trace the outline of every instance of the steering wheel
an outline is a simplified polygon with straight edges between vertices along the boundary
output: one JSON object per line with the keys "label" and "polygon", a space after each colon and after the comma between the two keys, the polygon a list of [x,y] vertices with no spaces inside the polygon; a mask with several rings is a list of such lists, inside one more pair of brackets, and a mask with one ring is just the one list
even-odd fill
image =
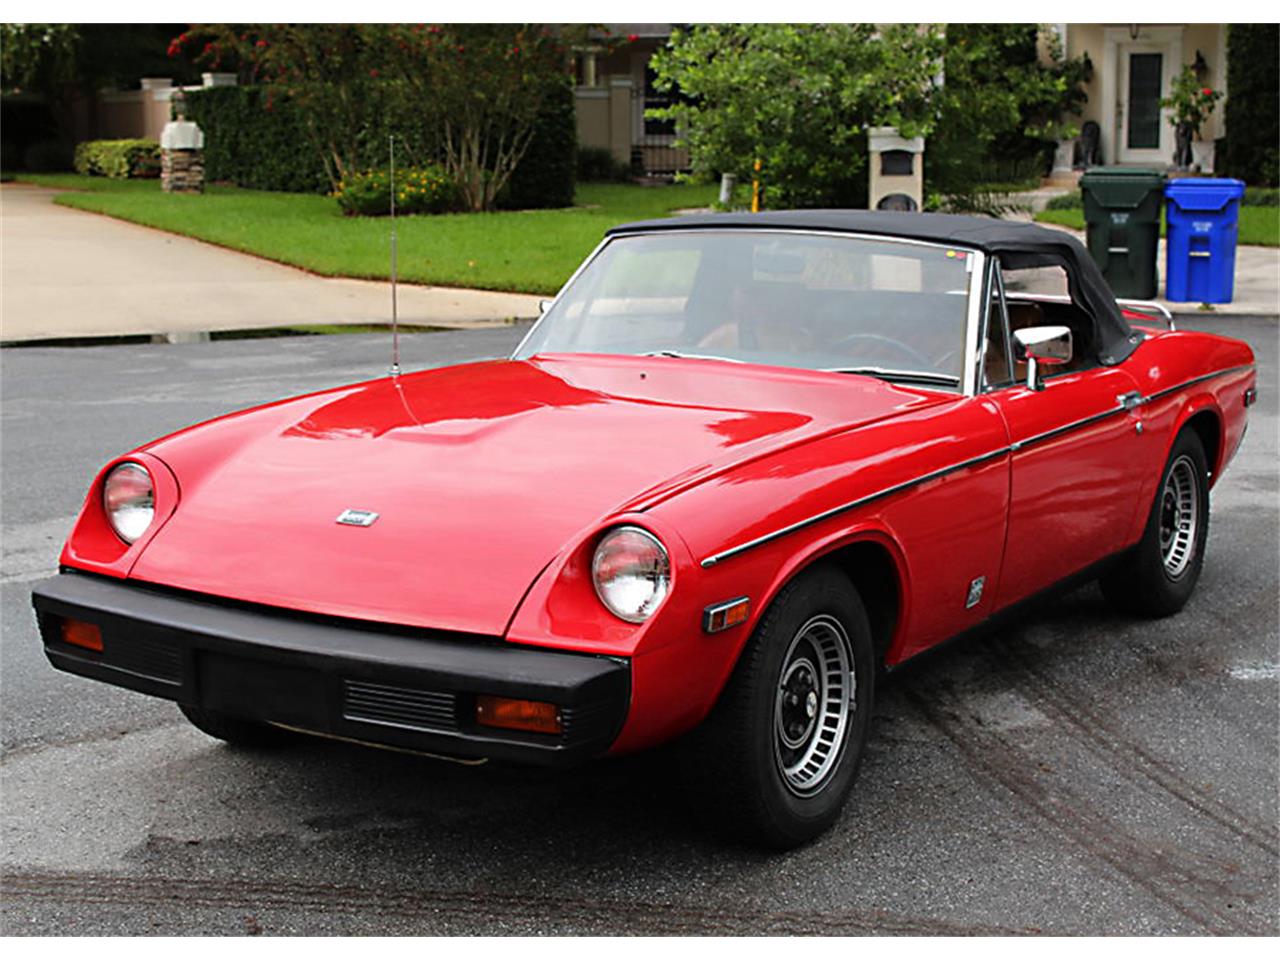
{"label": "steering wheel", "polygon": [[908,359],[913,369],[924,371],[931,371],[935,369],[935,363],[914,347],[900,340],[880,334],[860,332],[847,335],[835,341],[830,345],[830,349],[837,350],[854,344],[860,341],[872,343],[895,350],[899,355]]}

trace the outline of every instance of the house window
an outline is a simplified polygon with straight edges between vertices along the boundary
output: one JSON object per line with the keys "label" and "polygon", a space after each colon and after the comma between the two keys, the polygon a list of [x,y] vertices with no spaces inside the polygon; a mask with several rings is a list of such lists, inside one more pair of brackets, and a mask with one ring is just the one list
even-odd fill
{"label": "house window", "polygon": [[1127,137],[1128,149],[1157,149],[1160,144],[1160,109],[1163,56],[1159,53],[1134,53],[1129,55],[1129,111]]}
{"label": "house window", "polygon": [[675,122],[671,120],[653,119],[649,117],[648,111],[652,109],[661,109],[671,106],[675,99],[668,94],[659,91],[655,88],[656,72],[647,64],[645,68],[644,101],[645,114],[644,121],[644,136],[675,136]]}

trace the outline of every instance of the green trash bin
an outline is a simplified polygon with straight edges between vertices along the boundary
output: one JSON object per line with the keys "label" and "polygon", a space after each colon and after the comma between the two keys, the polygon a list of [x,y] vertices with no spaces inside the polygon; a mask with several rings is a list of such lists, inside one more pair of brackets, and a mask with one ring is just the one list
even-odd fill
{"label": "green trash bin", "polygon": [[1092,258],[1099,267],[1116,297],[1140,299],[1153,299],[1158,292],[1157,257],[1166,177],[1152,168],[1098,167],[1087,171],[1080,180],[1087,231],[1086,245]]}

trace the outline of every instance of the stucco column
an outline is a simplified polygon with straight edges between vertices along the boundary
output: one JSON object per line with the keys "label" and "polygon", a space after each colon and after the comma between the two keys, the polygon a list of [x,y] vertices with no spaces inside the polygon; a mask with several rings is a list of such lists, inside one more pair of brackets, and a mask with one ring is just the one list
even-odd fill
{"label": "stucco column", "polygon": [[609,147],[615,158],[621,164],[629,165],[631,161],[632,137],[632,98],[633,84],[630,78],[615,78],[610,80],[609,89]]}

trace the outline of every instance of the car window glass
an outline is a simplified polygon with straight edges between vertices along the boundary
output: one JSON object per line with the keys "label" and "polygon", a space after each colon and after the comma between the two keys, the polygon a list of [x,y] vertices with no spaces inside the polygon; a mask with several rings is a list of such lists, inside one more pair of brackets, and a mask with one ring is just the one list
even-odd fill
{"label": "car window glass", "polygon": [[1016,269],[1001,268],[1002,278],[1006,295],[1021,293],[1043,296],[1070,297],[1068,278],[1065,270],[1060,264]]}
{"label": "car window glass", "polygon": [[1008,344],[1008,336],[1003,297],[998,284],[995,284],[989,302],[984,353],[983,373],[985,385],[990,388],[1006,386],[1013,382],[1013,372],[1010,360]]}
{"label": "car window glass", "polygon": [[[1072,360],[1044,372],[1045,380],[1099,365],[1093,317],[1074,301],[1071,294],[1069,276],[1064,265],[1053,264],[1027,268],[1011,269],[1001,266],[1001,277],[1005,291],[1006,310],[1011,334],[1021,329],[1044,326],[1064,326],[1072,331]],[[1017,361],[1014,365],[1014,378],[1018,381],[1025,379],[1025,364]]]}
{"label": "car window glass", "polygon": [[635,354],[670,351],[776,365],[829,369],[867,367],[934,374],[960,381],[968,302],[970,251],[931,245],[862,238],[744,230],[684,232],[623,237],[610,242],[563,293],[521,349],[521,353],[584,352]]}

